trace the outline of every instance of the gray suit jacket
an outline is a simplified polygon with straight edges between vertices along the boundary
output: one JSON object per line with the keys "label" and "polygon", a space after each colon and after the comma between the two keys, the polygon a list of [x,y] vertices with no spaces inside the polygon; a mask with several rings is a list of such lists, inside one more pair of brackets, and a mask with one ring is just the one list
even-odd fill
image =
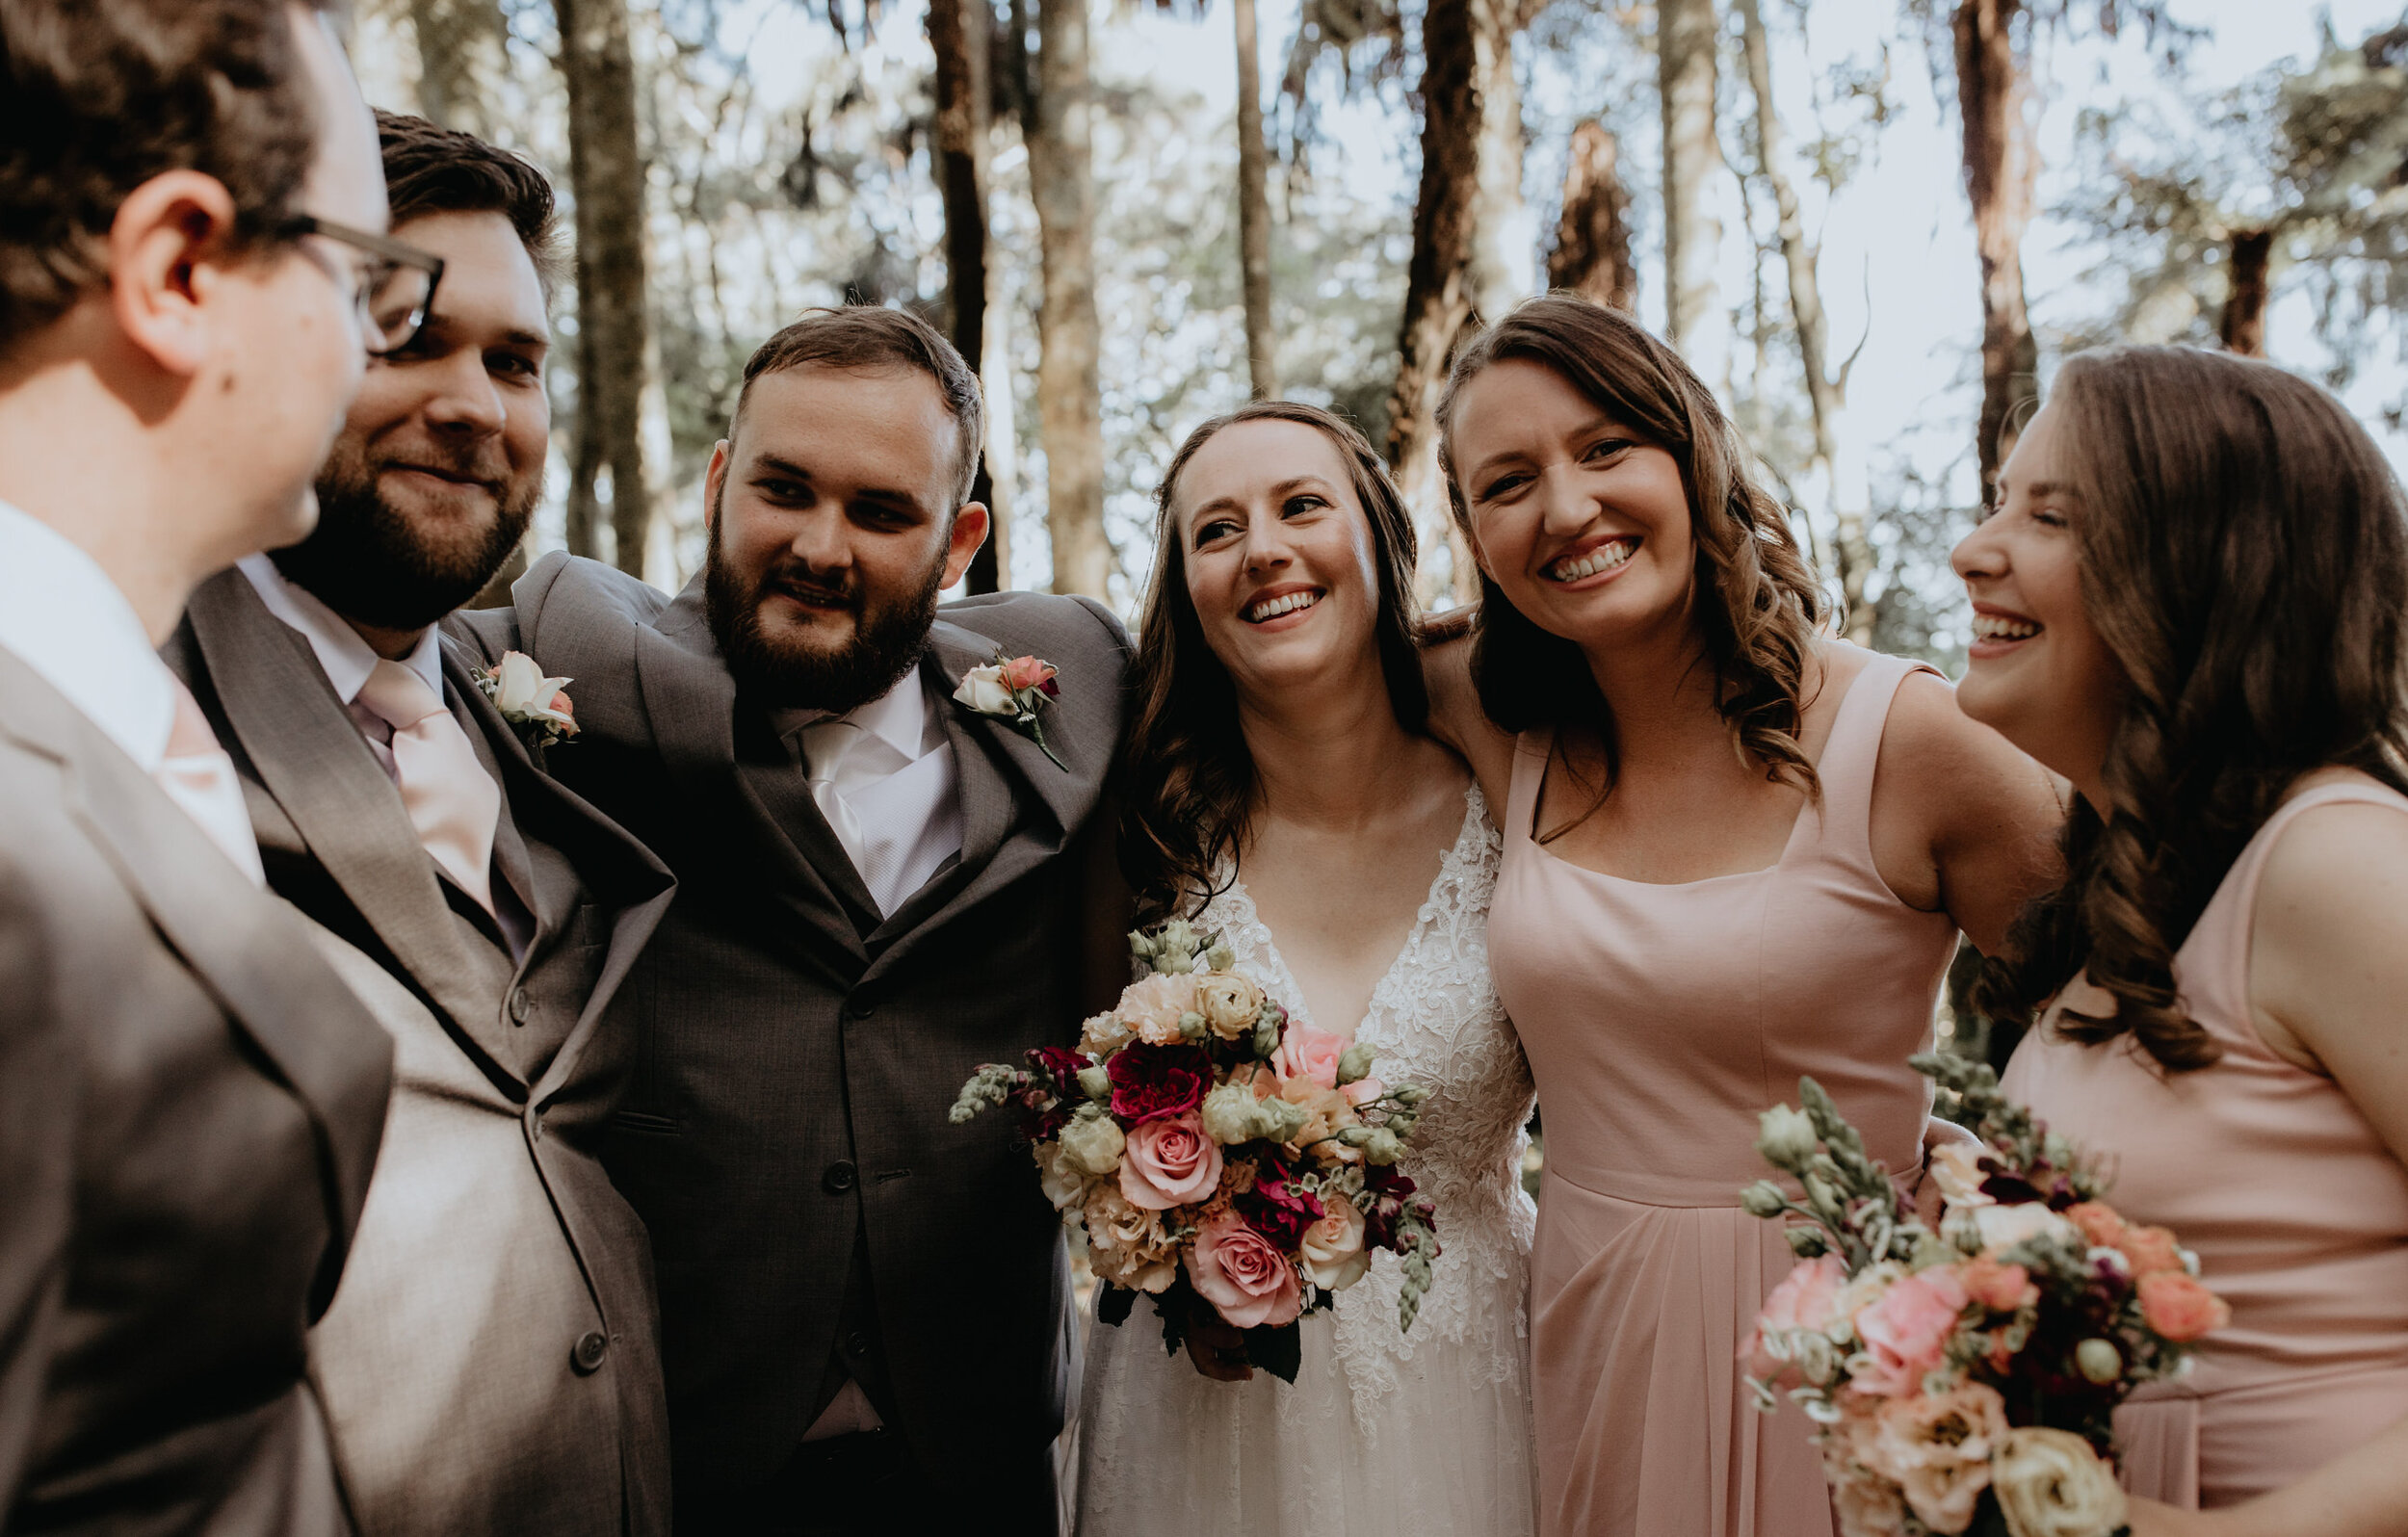
{"label": "gray suit jacket", "polygon": [[[948,1108],[973,1067],[1073,1037],[1096,984],[1084,936],[1110,883],[1109,833],[1097,812],[1121,728],[1127,639],[1115,618],[1088,601],[1012,593],[944,608],[922,670],[955,749],[965,838],[961,854],[894,914],[879,917],[763,710],[741,698],[704,619],[700,578],[672,603],[606,565],[554,556],[514,586],[514,609],[455,617],[487,656],[514,646],[573,684],[582,736],[549,767],[658,851],[680,877],[676,901],[619,1000],[641,1041],[637,1078],[609,1152],[612,1168],[652,1230],[660,1274],[679,1513],[696,1528],[778,1473],[797,1450],[839,1353],[914,1454],[927,1509],[953,1509],[987,1531],[1053,1522],[1040,1483],[1023,1511],[998,1512],[993,1491],[1005,1480],[1023,1487],[1062,1420],[1074,1339],[1060,1230],[1005,1117],[950,1125]],[[1007,725],[948,701],[959,674],[1001,650],[1057,663],[1061,695],[1046,714],[1047,736],[1066,769]]]}
{"label": "gray suit jacket", "polygon": [[598,1162],[597,1141],[632,1062],[633,1037],[604,1012],[669,901],[668,873],[614,823],[537,770],[522,743],[474,686],[466,658],[446,644],[446,697],[506,794],[495,851],[496,889],[508,884],[534,919],[535,937],[517,963],[484,913],[454,896],[411,830],[395,786],[369,750],[302,637],[275,618],[239,570],[203,585],[167,651],[238,763],[271,883],[322,925],[321,947],[395,1039],[397,1096],[349,1273],[310,1346],[355,1513],[367,1537],[659,1534],[668,1526],[667,1448],[648,1240]]}
{"label": "gray suit jacket", "polygon": [[10,653],[0,649],[0,1530],[88,1533],[333,1534],[347,1529],[322,1413],[305,1381],[304,1329],[332,1297],[377,1154],[390,1079],[390,1042],[315,953],[287,906],[254,889],[178,807],[64,697]]}

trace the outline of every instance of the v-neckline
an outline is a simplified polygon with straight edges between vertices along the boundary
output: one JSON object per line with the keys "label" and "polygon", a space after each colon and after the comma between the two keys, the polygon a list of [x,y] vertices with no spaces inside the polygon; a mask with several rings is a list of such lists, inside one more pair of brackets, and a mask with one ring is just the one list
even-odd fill
{"label": "v-neckline", "polygon": [[[1485,803],[1476,779],[1466,789],[1464,817],[1454,840],[1441,851],[1440,864],[1424,896],[1402,943],[1369,993],[1364,1013],[1344,1038],[1350,1044],[1364,1039],[1366,1029],[1381,1012],[1383,1002],[1431,922],[1439,893],[1462,855],[1464,845],[1476,829]],[[1243,914],[1260,932],[1266,969],[1274,974],[1270,995],[1295,1018],[1315,1029],[1320,1029],[1305,1002],[1303,992],[1278,946],[1277,938],[1240,874],[1234,875],[1224,896],[1243,903]]]}

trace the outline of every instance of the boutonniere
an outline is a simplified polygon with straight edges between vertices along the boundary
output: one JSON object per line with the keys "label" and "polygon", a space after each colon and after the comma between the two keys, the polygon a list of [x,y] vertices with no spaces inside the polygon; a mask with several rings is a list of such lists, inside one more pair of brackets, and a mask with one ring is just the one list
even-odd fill
{"label": "boutonniere", "polygon": [[999,648],[994,664],[968,668],[954,695],[955,700],[977,713],[999,719],[1032,740],[1058,768],[1068,768],[1046,742],[1039,714],[1060,695],[1056,666],[1031,655],[1008,659]]}
{"label": "boutonniere", "polygon": [[546,677],[533,658],[512,649],[505,653],[497,665],[475,672],[476,685],[533,751],[539,751],[578,734],[571,702],[563,689],[573,680],[565,677]]}

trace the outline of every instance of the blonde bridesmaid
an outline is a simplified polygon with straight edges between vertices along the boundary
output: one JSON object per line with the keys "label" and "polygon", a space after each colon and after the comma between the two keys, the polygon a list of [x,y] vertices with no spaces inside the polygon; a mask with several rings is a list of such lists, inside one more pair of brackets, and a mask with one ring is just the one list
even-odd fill
{"label": "blonde bridesmaid", "polygon": [[1439,701],[1501,817],[1504,855],[1490,925],[1492,975],[1530,1055],[1549,1135],[1532,1271],[1533,1390],[1542,1532],[1554,1537],[1828,1537],[1831,1511],[1803,1417],[1755,1412],[1735,1358],[1758,1307],[1793,1262],[1776,1231],[1741,1211],[1738,1191],[1762,1171],[1751,1148],[1760,1110],[1794,1097],[1801,1073],[1819,1078],[1890,1167],[1915,1177],[1931,1096],[1905,1059],[1931,1040],[1936,996],[1960,928],[1986,948],[2052,870],[2048,843],[2062,816],[2056,789],[2037,766],[1956,709],[1947,683],[1917,664],[1825,638],[1820,600],[1778,506],[1747,479],[1748,454],[1706,389],[1670,350],[1623,316],[1565,296],[1528,302],[1465,349],[1441,407],[1442,450],[1458,518],[1481,569],[1482,602],[1464,697]]}
{"label": "blonde bridesmaid", "polygon": [[2326,392],[2271,365],[2185,349],[2133,348],[2073,357],[2006,465],[2002,506],[1954,554],[1979,616],[1961,705],[2074,782],[2081,798],[2063,835],[2069,881],[2026,912],[1982,985],[1994,1011],[2045,1015],[2011,1061],[2005,1087],[2115,1168],[2114,1204],[2132,1220],[2174,1227],[2234,1311],[2230,1327],[2207,1338],[2187,1377],[2145,1391],[2117,1417],[2128,1485],[2159,1501],[2134,1513],[2134,1533],[2363,1537],[2408,1528],[2408,521],[2395,478],[2373,443]]}

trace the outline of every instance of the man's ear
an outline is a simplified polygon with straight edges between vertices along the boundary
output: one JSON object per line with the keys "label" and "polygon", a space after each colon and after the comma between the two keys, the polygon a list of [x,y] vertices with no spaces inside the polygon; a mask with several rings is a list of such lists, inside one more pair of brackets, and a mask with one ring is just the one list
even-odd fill
{"label": "man's ear", "polygon": [[134,346],[169,375],[189,378],[202,371],[212,351],[210,300],[221,295],[228,273],[236,211],[231,195],[218,179],[193,169],[163,172],[139,186],[119,206],[107,237],[111,307],[118,325]]}
{"label": "man's ear", "polygon": [[703,515],[706,528],[711,527],[715,520],[730,453],[730,442],[726,439],[720,439],[716,443],[707,467],[703,491]]}
{"label": "man's ear", "polygon": [[950,587],[961,581],[977,552],[985,541],[990,529],[990,515],[984,504],[971,502],[963,505],[955,514],[951,530],[949,546],[941,586]]}

